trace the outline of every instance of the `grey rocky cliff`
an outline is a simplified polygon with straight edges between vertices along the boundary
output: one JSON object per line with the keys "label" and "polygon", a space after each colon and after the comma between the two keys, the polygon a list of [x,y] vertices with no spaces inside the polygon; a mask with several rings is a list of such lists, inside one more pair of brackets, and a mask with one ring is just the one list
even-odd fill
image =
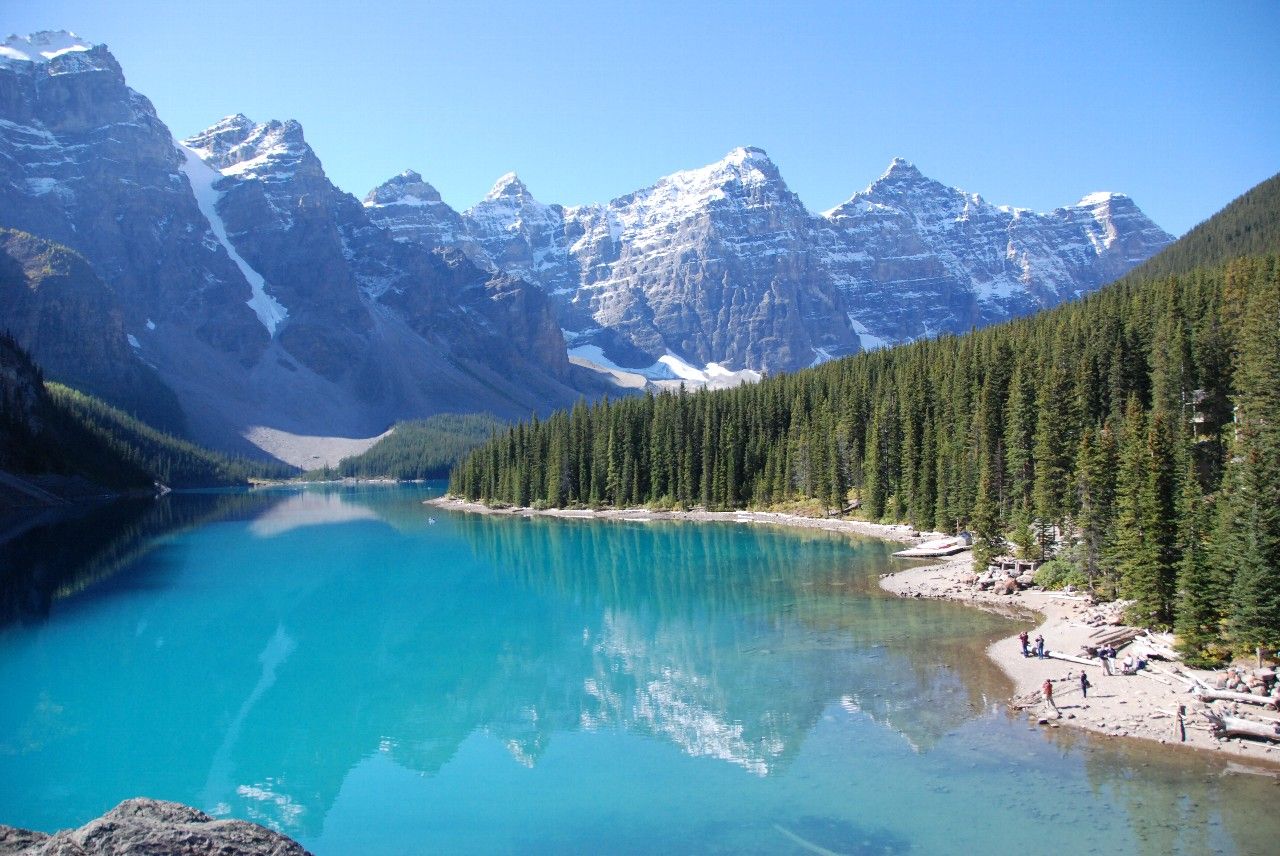
{"label": "grey rocky cliff", "polygon": [[108,288],[79,254],[58,244],[18,231],[0,227],[0,306],[4,306],[3,327],[29,350],[48,378],[97,395],[163,429],[177,433],[184,428],[178,401],[152,368],[140,359],[125,328],[124,310],[113,291]]}
{"label": "grey rocky cliff", "polygon": [[[9,39],[0,69],[0,224],[64,244],[82,256],[109,292],[103,320],[117,345],[123,332],[138,364],[153,370],[179,397],[191,438],[231,451],[256,452],[242,437],[257,425],[299,434],[365,436],[381,433],[392,421],[440,412],[485,410],[512,417],[568,404],[581,393],[553,312],[541,289],[475,264],[457,251],[400,241],[372,222],[358,200],[332,186],[296,121],[256,123],[236,114],[178,145],[145,98],[128,88],[119,66],[104,46],[93,46],[63,32]],[[16,297],[0,305],[0,312],[17,312]]]}
{"label": "grey rocky cliff", "polygon": [[859,331],[887,342],[899,342],[946,332],[959,332],[1025,315],[1081,296],[1118,277],[1171,242],[1173,238],[1147,219],[1128,197],[1111,193],[1091,194],[1077,204],[1045,213],[992,205],[977,195],[952,188],[924,176],[914,165],[896,158],[887,171],[867,188],[822,216],[831,228],[821,235],[827,267]]}
{"label": "grey rocky cliff", "polygon": [[[3,224],[62,244],[80,253],[118,295],[127,328],[137,336],[151,323],[182,327],[210,347],[250,362],[263,352],[269,339],[245,304],[250,288],[224,251],[217,246],[181,172],[182,157],[148,99],[128,88],[120,67],[104,45],[82,47],[36,61],[0,60],[0,181],[0,214]],[[68,34],[44,33],[8,42],[29,51]]]}
{"label": "grey rocky cliff", "polygon": [[433,197],[430,209],[417,204],[394,178],[365,200],[377,222],[402,239],[434,246],[454,245],[481,264],[507,270],[539,284],[551,296],[573,345],[593,344],[623,366],[644,367],[668,352],[696,365],[715,361],[733,368],[794,369],[858,350],[1003,321],[1089,293],[1161,249],[1171,240],[1123,194],[1093,194],[1076,204],[1044,214],[990,205],[980,198],[927,178],[901,159],[867,189],[821,217],[808,213],[762,150],[741,147],[713,165],[673,174],[645,189],[601,205],[570,208],[538,202],[514,174],[505,175],[483,201],[458,216]]}
{"label": "grey rocky cliff", "polygon": [[75,830],[65,830],[52,835],[0,825],[0,856],[209,856],[308,856],[309,852],[290,838],[261,826],[241,820],[217,819],[182,804],[151,799],[137,798],[126,800],[102,816]]}
{"label": "grey rocky cliff", "polygon": [[[406,170],[373,190],[363,200],[371,222],[388,231],[395,240],[424,246],[430,249],[445,247],[467,247],[469,255],[474,256],[479,263],[489,262],[484,251],[472,245],[461,215],[443,201],[438,191],[413,170]],[[491,262],[484,267],[493,268]]]}

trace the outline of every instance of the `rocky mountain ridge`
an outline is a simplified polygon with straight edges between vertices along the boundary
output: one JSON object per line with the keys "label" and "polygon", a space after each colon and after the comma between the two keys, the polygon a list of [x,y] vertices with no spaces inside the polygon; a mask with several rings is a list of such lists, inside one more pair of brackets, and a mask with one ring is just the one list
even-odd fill
{"label": "rocky mountain ridge", "polygon": [[403,241],[457,247],[483,266],[512,271],[541,286],[555,302],[570,346],[598,348],[607,363],[644,369],[667,356],[696,365],[716,362],[734,368],[790,370],[860,350],[1007,320],[1080,296],[1121,275],[1172,241],[1123,194],[1100,192],[1048,213],[998,206],[928,178],[906,160],[896,159],[882,176],[840,206],[816,216],[803,207],[763,149],[744,147],[705,167],[675,173],[646,188],[603,204],[568,208],[539,202],[513,172],[503,177],[480,203],[458,214],[433,195],[431,206],[405,204],[410,194],[394,178],[365,197],[371,219]]}
{"label": "rocky mountain ridge", "polygon": [[[76,306],[7,290],[0,309],[24,322],[18,338],[50,362],[51,377],[76,382],[71,364],[89,354],[103,380],[93,391],[112,402],[221,450],[262,454],[261,434],[374,437],[396,420],[452,411],[489,411],[505,417],[546,410],[620,386],[736,383],[769,372],[794,369],[875,346],[1002,320],[1081,295],[1122,273],[1169,241],[1125,196],[1104,193],[1046,214],[998,207],[933,181],[903,161],[844,204],[820,216],[808,211],[764,151],[746,146],[703,168],[681,171],[608,203],[571,207],[544,204],[511,172],[481,202],[458,213],[416,172],[396,176],[359,201],[332,184],[297,121],[255,122],[237,113],[178,143],[145,97],[131,89],[111,52],[64,32],[10,38],[0,48],[0,225],[67,248],[100,285],[82,291],[42,290]],[[70,327],[88,330],[95,312],[110,319],[81,344]],[[171,398],[168,417],[144,412]]]}
{"label": "rocky mountain ridge", "polygon": [[[9,38],[0,52],[0,224],[70,248],[105,286],[104,309],[131,346],[100,349],[116,375],[155,374],[176,394],[188,437],[221,449],[262,454],[247,439],[259,428],[303,435],[373,436],[395,421],[439,412],[484,410],[511,417],[567,404],[595,384],[569,364],[557,321],[542,291],[510,275],[480,268],[455,249],[438,251],[398,241],[370,222],[360,202],[331,185],[296,121],[256,123],[235,115],[178,144],[145,97],[131,90],[109,50],[60,32]],[[139,413],[138,401],[116,389],[97,389],[107,400]],[[10,318],[21,308],[10,298],[0,309]]]}

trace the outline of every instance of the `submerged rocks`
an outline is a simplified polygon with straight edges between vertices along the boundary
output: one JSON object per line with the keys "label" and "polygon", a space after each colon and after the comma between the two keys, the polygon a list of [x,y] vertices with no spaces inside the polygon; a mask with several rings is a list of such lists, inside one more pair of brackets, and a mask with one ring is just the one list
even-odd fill
{"label": "submerged rocks", "polygon": [[200,811],[178,803],[142,798],[126,800],[104,815],[75,830],[64,830],[52,835],[0,825],[0,856],[141,856],[193,856],[216,853],[220,856],[309,856],[309,852],[290,838],[261,826],[241,820],[216,819]]}

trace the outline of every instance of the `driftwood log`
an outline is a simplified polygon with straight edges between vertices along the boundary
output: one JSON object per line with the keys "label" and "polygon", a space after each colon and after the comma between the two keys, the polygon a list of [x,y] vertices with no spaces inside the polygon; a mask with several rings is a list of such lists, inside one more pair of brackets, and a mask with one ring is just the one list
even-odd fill
{"label": "driftwood log", "polygon": [[1205,712],[1205,716],[1209,721],[1213,735],[1220,739],[1228,737],[1248,737],[1267,740],[1274,742],[1280,742],[1280,723],[1267,724],[1255,722],[1240,718],[1223,715],[1213,712]]}
{"label": "driftwood log", "polygon": [[1066,661],[1082,665],[1087,665],[1101,667],[1102,664],[1100,660],[1086,658],[1072,655],[1057,651],[1049,650],[1045,650],[1045,657]]}
{"label": "driftwood log", "polygon": [[1111,644],[1119,646],[1132,640],[1143,632],[1140,628],[1125,626],[1119,627],[1107,627],[1090,634],[1090,641],[1100,646]]}
{"label": "driftwood log", "polygon": [[1264,696],[1224,690],[1204,689],[1198,693],[1199,700],[1207,702],[1212,701],[1231,701],[1272,707],[1276,708],[1278,700],[1276,696]]}
{"label": "driftwood log", "polygon": [[1149,669],[1140,669],[1134,672],[1133,674],[1137,675],[1159,682],[1168,686],[1172,686],[1172,683],[1164,678],[1150,672]]}

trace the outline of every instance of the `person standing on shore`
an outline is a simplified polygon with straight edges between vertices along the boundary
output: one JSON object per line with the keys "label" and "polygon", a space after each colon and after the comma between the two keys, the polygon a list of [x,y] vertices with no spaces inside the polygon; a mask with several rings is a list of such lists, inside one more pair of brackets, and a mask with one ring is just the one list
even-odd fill
{"label": "person standing on shore", "polygon": [[1044,647],[1045,643],[1042,634],[1038,634],[1035,640],[1036,644],[1037,658],[1044,659]]}
{"label": "person standing on shore", "polygon": [[1051,709],[1057,718],[1061,718],[1061,714],[1053,699],[1053,690],[1052,679],[1047,678],[1042,686],[1042,695],[1046,706],[1046,710]]}
{"label": "person standing on shore", "polygon": [[1019,633],[1018,637],[1021,647],[1022,656],[1025,658],[1029,656],[1029,637],[1027,631],[1024,630]]}
{"label": "person standing on shore", "polygon": [[1080,684],[1083,697],[1087,699],[1087,692],[1091,685],[1084,670],[1082,668],[1080,676]]}
{"label": "person standing on shore", "polygon": [[1111,660],[1113,653],[1109,646],[1104,646],[1098,649],[1097,654],[1106,675],[1113,675]]}

